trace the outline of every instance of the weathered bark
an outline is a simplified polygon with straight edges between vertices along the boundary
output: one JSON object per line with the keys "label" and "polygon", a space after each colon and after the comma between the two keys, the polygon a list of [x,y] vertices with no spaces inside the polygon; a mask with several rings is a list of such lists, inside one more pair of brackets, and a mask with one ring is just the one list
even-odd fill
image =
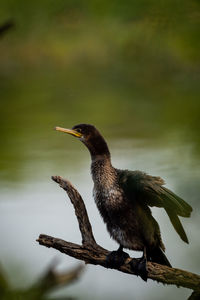
{"label": "weathered bark", "polygon": [[[39,244],[59,250],[59,251],[80,260],[86,261],[84,263],[99,265],[107,268],[106,261],[106,257],[109,251],[103,248],[97,244],[93,235],[92,229],[85,206],[82,198],[78,192],[71,184],[69,181],[65,180],[58,176],[53,176],[52,179],[60,185],[67,193],[74,207],[75,211],[78,221],[80,230],[82,237],[82,245],[79,245],[46,235],[41,234],[38,239]],[[157,263],[148,262],[148,278],[164,284],[172,284],[177,286],[191,289],[195,291],[193,294],[197,294],[200,293],[200,276],[196,274],[186,271],[157,264]],[[133,269],[131,268],[129,262],[133,259],[129,257],[126,260],[124,264],[118,268],[114,268],[119,271],[131,274],[136,275]]]}

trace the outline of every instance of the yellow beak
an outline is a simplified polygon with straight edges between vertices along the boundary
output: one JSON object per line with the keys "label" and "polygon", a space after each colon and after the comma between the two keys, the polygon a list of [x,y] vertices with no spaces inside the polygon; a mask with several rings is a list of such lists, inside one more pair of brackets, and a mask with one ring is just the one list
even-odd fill
{"label": "yellow beak", "polygon": [[71,129],[67,129],[60,127],[55,127],[55,130],[67,133],[72,135],[76,137],[80,137],[79,138],[83,135],[81,133],[75,130]]}

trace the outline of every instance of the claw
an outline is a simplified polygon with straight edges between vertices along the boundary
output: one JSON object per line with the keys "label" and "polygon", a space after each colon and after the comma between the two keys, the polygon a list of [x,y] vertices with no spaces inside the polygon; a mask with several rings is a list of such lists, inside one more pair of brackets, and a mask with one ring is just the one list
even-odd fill
{"label": "claw", "polygon": [[144,249],[144,252],[142,257],[138,259],[132,259],[129,264],[131,265],[131,269],[137,274],[135,275],[139,275],[146,283],[148,274],[147,262],[146,253],[146,249]]}
{"label": "claw", "polygon": [[109,268],[118,268],[125,263],[125,260],[130,256],[127,253],[123,252],[121,246],[117,251],[113,251],[108,254],[106,258],[106,267]]}
{"label": "claw", "polygon": [[146,258],[143,257],[139,259],[132,259],[129,264],[131,265],[131,269],[146,282],[147,281],[148,271]]}

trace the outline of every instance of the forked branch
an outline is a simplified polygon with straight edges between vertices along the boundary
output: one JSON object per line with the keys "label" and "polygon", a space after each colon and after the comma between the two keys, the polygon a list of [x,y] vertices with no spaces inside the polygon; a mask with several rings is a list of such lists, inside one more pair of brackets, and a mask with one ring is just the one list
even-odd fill
{"label": "forked branch", "polygon": [[[92,230],[85,205],[81,196],[78,192],[72,185],[69,181],[65,180],[59,176],[54,176],[51,178],[61,186],[67,193],[74,207],[82,237],[82,245],[79,245],[56,238],[47,235],[41,234],[38,239],[39,244],[43,245],[47,247],[56,249],[63,253],[64,253],[77,259],[82,260],[89,264],[100,265],[107,268],[106,261],[106,257],[109,251],[103,248],[96,243]],[[198,294],[200,295],[200,276],[196,274],[186,271],[157,264],[158,263],[148,262],[148,278],[165,284],[172,284],[177,286],[191,289],[195,291],[195,295]],[[120,267],[115,269],[119,271],[131,274],[136,275],[133,269],[131,268],[129,263],[133,258],[127,258],[124,264]]]}

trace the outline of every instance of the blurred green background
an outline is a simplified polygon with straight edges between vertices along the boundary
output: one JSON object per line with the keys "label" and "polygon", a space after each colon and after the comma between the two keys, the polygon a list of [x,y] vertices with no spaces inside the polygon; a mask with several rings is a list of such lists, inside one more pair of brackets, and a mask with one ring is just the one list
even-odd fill
{"label": "blurred green background", "polygon": [[[0,0],[0,25],[9,20],[14,21],[14,27],[0,37],[0,133],[1,137],[0,160],[0,178],[1,194],[0,209],[1,227],[0,231],[2,244],[0,260],[15,285],[24,285],[32,280],[54,255],[61,257],[64,264],[74,264],[75,261],[37,245],[35,241],[39,233],[53,234],[76,242],[80,241],[78,227],[70,205],[63,200],[64,196],[50,180],[50,176],[56,174],[65,176],[75,184],[85,199],[97,239],[106,247],[116,248],[116,244],[110,240],[92,199],[92,183],[89,172],[89,156],[86,149],[72,138],[53,131],[54,126],[70,127],[79,123],[90,123],[96,125],[108,141],[113,155],[113,162],[117,167],[143,170],[155,175],[160,175],[166,180],[167,186],[180,195],[194,207],[192,219],[182,220],[190,241],[189,247],[180,241],[163,212],[153,210],[160,224],[167,250],[167,254],[173,265],[195,272],[199,271],[198,253],[200,244],[198,236],[199,224],[199,158],[200,142],[199,138],[200,122],[200,1],[173,0],[162,1],[148,0],[123,1],[73,0],[42,0],[30,1]],[[123,294],[123,299],[166,299],[172,295],[178,299],[186,298],[189,292],[175,287],[163,287],[152,282],[144,283],[136,278],[91,266],[80,283],[72,287],[70,293],[82,299],[121,299]]]}

